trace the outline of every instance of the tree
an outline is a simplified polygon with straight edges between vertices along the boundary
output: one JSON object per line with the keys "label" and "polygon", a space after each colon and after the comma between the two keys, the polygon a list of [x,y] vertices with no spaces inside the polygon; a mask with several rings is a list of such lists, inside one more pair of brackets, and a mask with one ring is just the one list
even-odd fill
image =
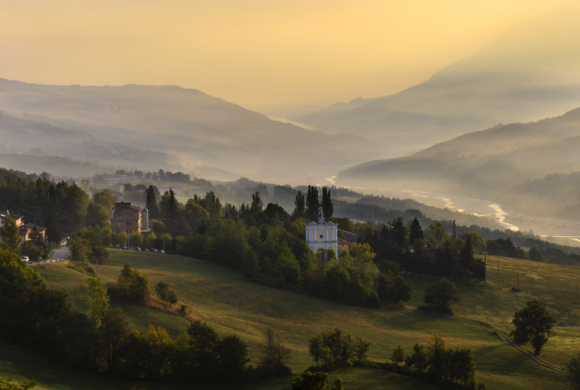
{"label": "tree", "polygon": [[111,226],[106,226],[102,228],[101,229],[99,233],[101,237],[102,245],[107,246],[109,246],[112,242],[112,231]]}
{"label": "tree", "polygon": [[15,220],[7,214],[4,218],[0,233],[1,238],[3,243],[7,244],[12,250],[17,251],[19,247],[21,241],[19,233],[19,228]]}
{"label": "tree", "polygon": [[45,221],[46,229],[46,233],[48,241],[52,244],[58,243],[62,240],[62,235],[58,225],[55,220],[52,210],[53,209],[49,209]]}
{"label": "tree", "polygon": [[425,239],[425,235],[422,229],[421,223],[416,216],[411,223],[410,227],[409,240],[410,245],[413,246],[416,244],[423,244]]}
{"label": "tree", "polygon": [[417,343],[413,347],[414,352],[412,356],[407,356],[405,361],[407,366],[413,366],[417,372],[423,372],[428,366],[428,357],[426,352],[424,346]]}
{"label": "tree", "polygon": [[84,284],[79,287],[77,291],[77,296],[89,307],[88,314],[89,318],[94,322],[96,327],[100,327],[103,319],[109,309],[109,297],[107,292],[107,288],[101,278],[88,277]]}
{"label": "tree", "polygon": [[407,227],[405,224],[403,216],[398,217],[392,221],[392,235],[394,243],[400,247],[398,248],[404,248],[408,246],[408,238],[407,240],[408,232]]}
{"label": "tree", "polygon": [[358,362],[360,363],[365,361],[368,359],[367,354],[367,353],[370,348],[371,343],[368,341],[360,337],[357,337],[355,344],[355,356]]}
{"label": "tree", "polygon": [[572,385],[576,389],[580,389],[580,354],[572,355],[572,358],[567,362],[566,366],[566,370],[567,376]]}
{"label": "tree", "polygon": [[413,290],[410,282],[406,281],[404,277],[399,274],[390,273],[380,275],[377,291],[378,296],[381,301],[395,303],[404,302],[408,302],[411,298]]}
{"label": "tree", "polygon": [[540,251],[536,248],[531,248],[528,253],[530,258],[530,260],[541,262],[543,262],[543,256]]}
{"label": "tree", "polygon": [[486,242],[480,234],[474,231],[464,232],[459,235],[456,244],[456,249],[460,251],[467,240],[469,238],[473,247],[473,251],[478,254],[483,253],[487,248]]}
{"label": "tree", "polygon": [[85,222],[86,226],[97,227],[103,227],[110,224],[110,220],[111,216],[109,212],[102,205],[97,203],[91,202],[87,208],[87,213],[85,218]]}
{"label": "tree", "polygon": [[398,345],[393,351],[393,353],[391,357],[391,360],[398,365],[399,364],[405,361],[405,352],[404,348],[400,345]]}
{"label": "tree", "polygon": [[276,372],[281,373],[285,371],[289,371],[289,369],[286,365],[290,359],[291,355],[291,350],[284,345],[281,337],[275,334],[274,330],[272,328],[268,328],[265,333],[266,337],[266,343],[264,347],[265,354],[261,364],[266,367],[270,367],[276,370]]}
{"label": "tree", "polygon": [[33,380],[31,381],[22,379],[17,383],[13,383],[11,378],[0,377],[0,390],[27,390],[36,387],[37,382]]}
{"label": "tree", "polygon": [[293,380],[291,390],[328,390],[328,374],[323,372],[319,372],[313,373],[308,371]]}
{"label": "tree", "polygon": [[117,307],[118,308],[109,309],[104,316],[101,322],[101,331],[108,349],[107,358],[107,365],[110,373],[114,373],[117,371],[119,364],[119,350],[123,341],[129,332],[129,324],[121,308]]}
{"label": "tree", "polygon": [[146,193],[146,207],[148,210],[149,218],[152,219],[159,218],[159,207],[156,198],[156,188],[152,185],[151,185],[147,188]]}
{"label": "tree", "polygon": [[150,288],[149,281],[146,275],[142,275],[140,271],[136,268],[131,269],[129,263],[125,263],[117,280],[117,284],[114,288],[115,292],[119,297],[133,301],[142,302],[150,295]]}
{"label": "tree", "polygon": [[329,389],[329,385],[328,374],[323,372],[318,372],[314,373],[307,371],[300,376],[293,380],[291,389],[294,390],[343,390],[342,379],[336,379],[333,387]]}
{"label": "tree", "polygon": [[474,255],[473,251],[473,247],[471,242],[471,238],[468,236],[466,241],[459,255],[462,264],[465,270],[469,273],[473,273],[476,264]]}
{"label": "tree", "polygon": [[301,218],[305,216],[305,200],[304,196],[301,191],[298,191],[295,198],[295,208],[293,212],[293,217],[296,218]]}
{"label": "tree", "polygon": [[535,298],[534,300],[528,301],[523,309],[515,313],[513,321],[515,328],[511,335],[516,343],[524,344],[531,340],[532,345],[535,349],[534,353],[539,356],[543,347],[552,334],[552,328],[556,321],[543,304]]}
{"label": "tree", "polygon": [[445,278],[442,278],[424,288],[424,295],[423,297],[424,303],[419,306],[422,309],[435,311],[449,314],[453,314],[450,304],[452,302],[458,302],[461,300],[458,296],[458,289],[453,282]]}
{"label": "tree", "polygon": [[306,214],[309,220],[312,221],[317,222],[321,215],[320,210],[320,205],[318,189],[314,186],[309,185],[307,194],[306,199]]}
{"label": "tree", "polygon": [[142,245],[143,241],[143,235],[139,232],[135,232],[131,234],[129,240],[130,240],[130,244],[134,247],[139,247]]}
{"label": "tree", "polygon": [[330,221],[333,215],[334,209],[333,202],[332,204],[331,192],[327,187],[323,187],[322,194],[322,203],[321,207],[323,216],[326,221]]}
{"label": "tree", "polygon": [[445,342],[440,336],[435,334],[429,344],[428,351],[428,360],[429,372],[435,375],[437,379],[442,379],[444,375],[445,369],[445,357],[446,352],[445,347]]}
{"label": "tree", "polygon": [[243,378],[245,366],[250,360],[248,357],[248,350],[247,346],[238,335],[229,335],[220,340],[217,346],[217,353],[219,357],[217,368],[217,373],[230,382],[237,382]]}
{"label": "tree", "polygon": [[32,240],[28,241],[27,241],[22,245],[21,250],[21,255],[24,256],[28,256],[30,260],[35,261],[41,257],[43,250],[38,247]]}
{"label": "tree", "polygon": [[263,201],[261,200],[260,193],[261,192],[257,191],[252,195],[252,202],[250,207],[250,211],[253,216],[256,217],[263,209]]}
{"label": "tree", "polygon": [[149,249],[149,250],[153,249],[157,238],[156,234],[152,231],[150,231],[147,235],[145,239],[145,248]]}
{"label": "tree", "polygon": [[123,246],[128,244],[128,236],[126,232],[123,231],[117,234],[117,245],[119,245]]}
{"label": "tree", "polygon": [[176,293],[169,288],[169,284],[163,281],[159,281],[155,286],[155,291],[158,298],[164,301],[165,301],[169,302],[173,304],[177,303],[177,297]]}
{"label": "tree", "polygon": [[70,249],[73,261],[79,261],[83,262],[87,261],[90,250],[90,246],[89,241],[82,237],[77,237],[71,242]]}
{"label": "tree", "polygon": [[102,205],[109,213],[113,208],[114,206],[116,201],[115,197],[111,194],[110,190],[106,189],[105,190],[98,192],[94,193],[93,198],[93,203],[98,204]]}

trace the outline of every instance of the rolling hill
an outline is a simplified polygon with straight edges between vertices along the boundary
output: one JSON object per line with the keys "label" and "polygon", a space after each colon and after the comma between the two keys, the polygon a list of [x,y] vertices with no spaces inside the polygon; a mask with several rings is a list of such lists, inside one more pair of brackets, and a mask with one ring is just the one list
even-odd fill
{"label": "rolling hill", "polygon": [[[566,324],[574,324],[578,317],[575,301],[575,279],[578,275],[578,268],[502,258],[488,258],[488,286],[485,290],[481,284],[458,283],[462,302],[456,305],[456,317],[451,317],[415,310],[421,299],[423,287],[433,279],[410,277],[414,290],[413,298],[405,310],[382,309],[377,310],[348,306],[303,295],[269,288],[246,281],[239,273],[208,262],[176,256],[118,250],[112,250],[108,266],[94,266],[105,282],[117,278],[124,261],[140,269],[154,283],[165,279],[177,293],[180,301],[190,306],[196,315],[213,326],[221,334],[238,334],[247,343],[253,363],[260,357],[264,330],[269,326],[279,332],[294,355],[290,366],[298,373],[312,364],[308,351],[308,339],[314,333],[339,326],[343,330],[370,340],[373,344],[370,358],[383,361],[389,358],[393,348],[400,344],[408,351],[416,342],[427,343],[434,333],[440,334],[450,347],[470,347],[475,355],[479,381],[485,382],[487,389],[568,389],[564,374],[538,365],[474,320],[491,323],[509,333],[510,327],[499,324],[510,319],[514,311],[530,298],[540,296],[558,320]],[[13,377],[24,374],[38,378],[42,389],[77,388],[84,380],[88,389],[99,388],[126,389],[135,384],[106,377],[83,374],[48,361],[24,348],[2,342],[0,350],[1,374],[7,372]],[[390,389],[427,388],[424,383],[371,370],[349,369],[332,374],[344,379],[349,389]],[[123,309],[133,327],[144,331],[150,325],[164,326],[173,337],[186,329],[187,321],[152,309],[124,304]],[[562,366],[575,351],[574,344],[578,329],[558,329],[557,335],[548,342],[542,357],[549,363]],[[67,263],[42,265],[38,270],[49,284],[73,292],[88,276],[66,267]],[[258,389],[288,389],[290,377],[252,387]],[[180,384],[139,383],[148,389],[178,389]],[[510,292],[516,282],[519,273],[522,293]],[[498,259],[501,263],[501,278],[494,275]],[[81,310],[86,310],[76,297],[73,304]],[[41,367],[26,362],[39,362]]]}
{"label": "rolling hill", "polygon": [[[428,148],[406,157],[368,162],[348,169],[338,174],[336,180],[339,185],[352,185],[376,188],[407,188],[444,193],[455,193],[478,198],[485,197],[515,209],[545,216],[563,216],[557,209],[563,206],[562,201],[578,203],[578,191],[566,190],[566,199],[562,196],[534,196],[534,191],[538,194],[547,191],[555,195],[559,189],[564,190],[563,182],[573,177],[561,176],[555,188],[553,178],[534,184],[523,184],[528,181],[539,180],[553,173],[569,174],[580,170],[580,158],[577,153],[580,143],[580,109],[575,109],[561,116],[528,123],[517,123],[496,126],[486,130],[466,134]],[[578,218],[578,213],[564,213],[566,218]]]}
{"label": "rolling hill", "polygon": [[580,16],[580,11],[576,9],[567,9],[552,13],[515,25],[494,39],[476,55],[459,61],[443,69],[424,82],[396,94],[373,99],[356,99],[348,103],[339,103],[320,111],[305,115],[299,115],[289,119],[329,132],[350,132],[367,136],[412,151],[470,132],[491,127],[499,123],[523,122],[553,116],[580,106],[580,25],[576,22]]}
{"label": "rolling hill", "polygon": [[[106,154],[121,149],[126,166],[138,166],[146,159],[158,168],[180,166],[186,172],[202,166],[233,172],[241,172],[245,175],[283,184],[289,183],[322,182],[338,170],[372,158],[380,158],[388,155],[388,147],[359,135],[347,134],[327,134],[272,120],[265,116],[196,90],[170,86],[151,86],[129,85],[116,87],[50,86],[0,79],[0,108],[6,116],[36,121],[25,125],[36,128],[36,135],[49,139],[59,130],[62,135],[68,130],[71,142],[86,144],[89,151],[64,146],[59,150],[57,146],[43,147],[43,151],[59,157],[77,158],[80,153],[86,160],[95,157],[95,150],[106,144],[105,152],[97,157],[104,163],[120,163],[118,157]],[[28,153],[31,147],[11,138],[4,143],[6,149],[14,149],[19,153]],[[0,132],[10,132],[10,126],[0,123]],[[36,123],[51,124],[50,128]]]}

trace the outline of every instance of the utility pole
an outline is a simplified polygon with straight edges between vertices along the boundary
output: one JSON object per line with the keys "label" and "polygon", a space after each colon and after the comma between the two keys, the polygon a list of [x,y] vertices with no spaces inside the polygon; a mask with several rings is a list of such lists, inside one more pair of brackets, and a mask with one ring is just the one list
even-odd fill
{"label": "utility pole", "polygon": [[485,277],[484,286],[487,286],[487,252],[483,252],[484,258]]}

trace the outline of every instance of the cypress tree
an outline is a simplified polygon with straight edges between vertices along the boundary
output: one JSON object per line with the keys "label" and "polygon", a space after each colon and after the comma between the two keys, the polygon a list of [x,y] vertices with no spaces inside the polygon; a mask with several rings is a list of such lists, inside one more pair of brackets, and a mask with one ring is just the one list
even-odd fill
{"label": "cypress tree", "polygon": [[251,213],[255,216],[257,216],[263,209],[263,202],[261,199],[259,191],[256,191],[252,196],[252,202],[250,207]]}
{"label": "cypress tree", "polygon": [[157,203],[156,198],[155,190],[152,184],[147,188],[146,193],[146,208],[148,209],[149,213],[149,217],[150,219],[154,219],[159,218],[159,207]]}
{"label": "cypress tree", "polygon": [[322,197],[322,213],[326,221],[330,221],[331,217],[332,219],[334,209],[331,196],[331,191],[325,187],[323,188]]}
{"label": "cypress tree", "polygon": [[409,241],[411,246],[415,245],[417,243],[422,244],[424,240],[425,236],[423,231],[422,229],[421,222],[415,217],[410,226],[410,230]]}
{"label": "cypress tree", "polygon": [[320,205],[318,189],[314,186],[309,185],[307,194],[306,199],[306,212],[307,216],[310,221],[318,221],[321,214],[320,211]]}
{"label": "cypress tree", "polygon": [[305,200],[304,196],[301,191],[298,191],[295,198],[295,208],[293,214],[294,218],[300,218],[304,216],[305,214]]}

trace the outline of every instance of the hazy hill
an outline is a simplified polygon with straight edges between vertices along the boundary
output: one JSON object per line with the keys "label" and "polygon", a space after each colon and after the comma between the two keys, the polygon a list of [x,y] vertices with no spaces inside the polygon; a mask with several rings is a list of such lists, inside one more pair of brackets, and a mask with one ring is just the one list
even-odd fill
{"label": "hazy hill", "polygon": [[[203,166],[234,172],[241,172],[245,175],[275,182],[322,182],[339,170],[371,158],[388,156],[388,147],[358,135],[346,134],[328,134],[317,131],[311,131],[289,124],[271,120],[266,116],[195,90],[171,86],[147,86],[131,85],[114,87],[51,86],[25,83],[0,79],[0,111],[17,114],[69,130],[79,130],[108,141],[123,144],[125,148],[131,147],[163,153],[167,157],[165,164],[173,164],[177,158],[185,170]],[[68,158],[74,156],[68,147],[55,155]],[[10,142],[5,143],[6,148],[16,147]],[[102,162],[109,162],[105,156]]]}
{"label": "hazy hill", "polygon": [[568,203],[575,203],[580,197],[580,188],[568,182],[574,182],[576,177],[567,175],[551,175],[537,182],[545,176],[558,172],[566,174],[580,170],[580,157],[577,152],[580,147],[580,109],[575,109],[559,117],[524,124],[520,123],[497,126],[487,130],[466,134],[431,147],[406,157],[384,160],[371,161],[348,169],[338,174],[336,181],[339,185],[360,186],[375,188],[402,188],[440,192],[445,194],[456,193],[478,198],[483,196],[522,211],[545,215],[571,216],[559,210]]}
{"label": "hazy hill", "polygon": [[[62,128],[50,124],[28,119],[23,119],[0,113],[0,138],[2,142],[0,146],[0,153],[15,153],[42,156],[65,156],[72,159],[93,163],[97,165],[116,166],[138,166],[142,169],[154,169],[161,166],[175,167],[179,165],[176,159],[168,154],[138,148],[129,143],[125,144],[111,140],[104,139],[87,132]],[[42,170],[52,170],[51,167],[46,167]],[[58,174],[68,175],[69,171]],[[21,169],[29,170],[29,167],[21,167]]]}
{"label": "hazy hill", "polygon": [[291,119],[324,131],[357,133],[379,140],[387,140],[390,144],[413,150],[431,145],[467,132],[490,127],[499,123],[524,122],[557,115],[580,105],[580,27],[578,10],[565,10],[536,18],[514,26],[498,36],[476,55],[457,62],[438,72],[425,82],[396,94],[375,99],[358,99],[348,104],[343,103],[308,115],[295,116]]}

